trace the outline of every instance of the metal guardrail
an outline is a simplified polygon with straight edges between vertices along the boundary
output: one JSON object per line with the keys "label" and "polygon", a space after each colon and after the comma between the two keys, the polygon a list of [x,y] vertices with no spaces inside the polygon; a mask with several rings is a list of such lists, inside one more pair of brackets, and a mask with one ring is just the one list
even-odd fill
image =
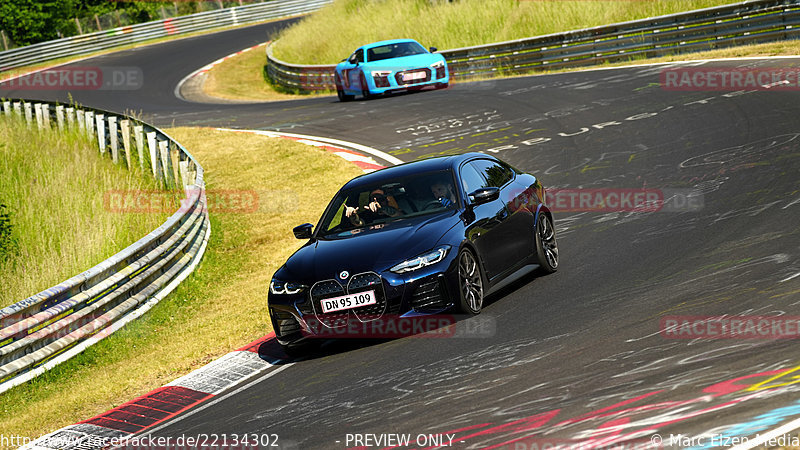
{"label": "metal guardrail", "polygon": [[62,132],[84,132],[94,139],[102,156],[108,152],[115,163],[130,166],[138,161],[140,167],[150,172],[169,189],[184,189],[185,196],[176,211],[160,226],[133,244],[94,267],[59,284],[13,305],[0,309],[0,393],[32,378],[77,354],[142,314],[170,292],[194,269],[204,253],[210,234],[203,170],[187,150],[159,129],[133,118],[102,110],[40,102],[32,103],[4,100],[2,104],[2,116],[23,116],[29,127],[48,128],[53,127]]}
{"label": "metal guardrail", "polygon": [[[478,46],[440,51],[446,58],[452,80],[462,80],[499,73],[520,74],[541,70],[549,70],[692,52],[748,44],[800,38],[800,0],[756,0],[740,3],[561,33]],[[277,60],[272,53],[273,42],[267,49],[268,73],[274,83],[286,89],[303,91],[334,90],[334,65],[298,65]]]}
{"label": "metal guardrail", "polygon": [[225,27],[258,22],[271,19],[302,14],[315,11],[333,0],[273,0],[267,2],[193,14],[112,29],[104,31],[45,42],[0,52],[0,74],[7,70],[45,62],[60,58],[85,55],[99,51],[168,36],[174,36]]}

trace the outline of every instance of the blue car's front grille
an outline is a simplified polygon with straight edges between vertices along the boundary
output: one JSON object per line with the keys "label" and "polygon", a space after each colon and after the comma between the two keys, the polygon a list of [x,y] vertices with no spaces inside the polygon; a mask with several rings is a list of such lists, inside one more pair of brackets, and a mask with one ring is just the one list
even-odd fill
{"label": "blue car's front grille", "polygon": [[374,320],[382,316],[386,309],[387,304],[381,278],[375,273],[370,272],[352,276],[348,286],[348,293],[354,293],[361,292],[370,290],[374,290],[376,298],[376,304],[364,306],[353,310],[354,313],[359,320],[364,321]]}
{"label": "blue car's front grille", "polygon": [[[313,285],[310,291],[311,307],[315,316],[323,325],[333,328],[341,327],[346,325],[351,311],[357,319],[364,322],[377,319],[383,315],[387,308],[387,301],[381,277],[373,271],[352,276],[346,290],[337,280],[332,279],[318,282]],[[322,313],[321,299],[324,299],[362,292],[374,290],[376,300],[375,304],[364,306],[357,308],[329,313]],[[300,306],[301,311],[308,308],[307,304]]]}
{"label": "blue car's front grille", "polygon": [[325,280],[314,284],[310,292],[312,303],[316,316],[320,322],[326,326],[333,328],[338,327],[345,326],[347,323],[348,312],[347,311],[322,314],[321,299],[326,298],[341,296],[345,294],[344,290],[340,284],[335,280]]}

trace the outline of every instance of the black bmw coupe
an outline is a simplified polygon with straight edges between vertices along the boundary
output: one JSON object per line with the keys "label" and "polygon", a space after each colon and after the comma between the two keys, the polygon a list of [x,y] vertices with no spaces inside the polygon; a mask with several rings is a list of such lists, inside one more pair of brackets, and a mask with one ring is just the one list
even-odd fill
{"label": "black bmw coupe", "polygon": [[353,323],[362,324],[390,316],[402,318],[451,312],[480,313],[485,296],[536,269],[545,274],[557,271],[559,259],[552,214],[545,204],[545,190],[534,176],[517,170],[500,160],[483,154],[471,153],[410,162],[356,177],[344,185],[329,204],[315,228],[310,222],[294,228],[295,237],[308,241],[275,272],[269,287],[268,306],[276,338],[288,353],[294,353],[305,339]]}

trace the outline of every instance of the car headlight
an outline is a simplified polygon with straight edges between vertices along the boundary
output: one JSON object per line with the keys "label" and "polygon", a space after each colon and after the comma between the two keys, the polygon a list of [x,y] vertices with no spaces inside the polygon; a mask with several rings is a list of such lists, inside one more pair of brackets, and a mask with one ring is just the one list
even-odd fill
{"label": "car headlight", "polygon": [[288,294],[296,294],[301,292],[306,289],[306,286],[297,283],[287,282],[281,281],[276,279],[272,279],[270,285],[270,293],[279,295]]}
{"label": "car headlight", "polygon": [[390,271],[397,273],[403,273],[413,271],[439,262],[444,259],[450,248],[450,246],[443,246],[436,249],[411,259],[405,261],[392,267]]}
{"label": "car headlight", "polygon": [[371,73],[373,77],[386,77],[390,75],[391,73],[391,71],[372,71]]}
{"label": "car headlight", "polygon": [[430,65],[431,68],[439,68],[444,67],[444,62],[442,61],[438,61]]}

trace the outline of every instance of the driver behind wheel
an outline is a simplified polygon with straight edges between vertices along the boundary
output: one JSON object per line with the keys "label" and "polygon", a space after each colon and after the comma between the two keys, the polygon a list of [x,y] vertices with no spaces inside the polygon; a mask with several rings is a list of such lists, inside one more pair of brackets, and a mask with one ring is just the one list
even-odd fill
{"label": "driver behind wheel", "polygon": [[352,207],[346,206],[345,215],[355,226],[361,226],[382,217],[395,217],[400,216],[401,212],[397,203],[393,196],[387,196],[382,189],[375,189],[370,194],[368,204],[358,207]]}
{"label": "driver behind wheel", "polygon": [[456,197],[454,193],[452,184],[439,181],[431,185],[431,191],[433,195],[443,206],[448,207],[456,204]]}

